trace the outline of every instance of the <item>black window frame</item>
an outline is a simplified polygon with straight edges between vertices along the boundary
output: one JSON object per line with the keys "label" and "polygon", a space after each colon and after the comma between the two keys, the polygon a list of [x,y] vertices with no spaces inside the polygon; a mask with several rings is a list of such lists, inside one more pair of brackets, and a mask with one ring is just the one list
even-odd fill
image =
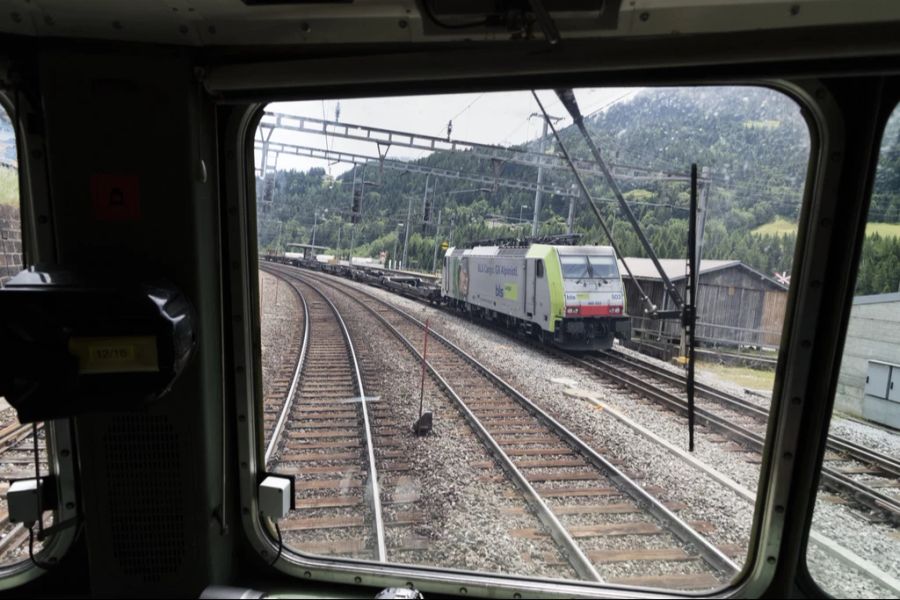
{"label": "black window frame", "polygon": [[[43,262],[55,262],[55,243],[49,216],[51,212],[47,191],[45,142],[43,129],[35,125],[40,122],[40,109],[23,94],[11,95],[0,89],[0,106],[9,116],[15,135],[18,167],[22,262],[24,267]],[[54,486],[55,506],[52,510],[54,524],[71,523],[80,518],[75,467],[74,438],[71,419],[59,419],[44,423],[48,472],[41,471],[42,478],[51,477],[50,481]],[[0,565],[0,591],[17,588],[48,573],[48,569],[37,565],[27,554],[20,561]],[[79,527],[63,527],[49,534],[34,559],[45,565],[58,564],[74,544]],[[33,127],[24,127],[25,122],[33,123]]]}

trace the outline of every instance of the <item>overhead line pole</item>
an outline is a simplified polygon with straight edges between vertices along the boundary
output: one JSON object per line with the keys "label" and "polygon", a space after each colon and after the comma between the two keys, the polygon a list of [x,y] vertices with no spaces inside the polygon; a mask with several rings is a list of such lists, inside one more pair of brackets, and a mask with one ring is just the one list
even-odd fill
{"label": "overhead line pole", "polygon": [[[355,198],[357,182],[358,169],[354,166],[353,173],[353,183],[351,191],[351,216],[350,229],[351,235],[350,246],[348,256],[348,265],[352,266],[352,262],[355,243],[355,235],[356,223],[354,223],[354,215],[352,214],[353,202],[355,202]],[[363,167],[363,173],[361,185],[363,196],[365,193],[365,167]],[[362,210],[360,202],[359,210],[360,214]]]}
{"label": "overhead line pole", "polygon": [[[403,268],[407,269],[408,243],[411,217],[412,197],[411,195],[408,210],[404,243],[402,264],[403,262]],[[425,190],[423,198],[423,203],[427,199],[428,189],[431,174],[426,175]]]}
{"label": "overhead line pole", "polygon": [[571,235],[574,231],[575,198],[569,198],[569,206],[567,220],[567,234]]}
{"label": "overhead line pole", "polygon": [[[539,227],[541,207],[541,196],[544,171],[543,162],[538,164],[537,181],[537,187],[535,194],[532,230],[532,236],[536,236]],[[545,115],[537,113],[532,113],[529,118],[536,116],[541,118],[543,122],[542,133],[539,150],[540,155],[545,154],[545,145],[548,132],[548,119],[554,119],[557,123],[562,117],[545,117]]]}
{"label": "overhead line pole", "polygon": [[439,210],[437,222],[437,226],[435,236],[435,245],[433,259],[432,268],[432,272],[436,272],[436,261],[438,252],[438,248],[440,241],[440,234],[441,218],[442,210]]}

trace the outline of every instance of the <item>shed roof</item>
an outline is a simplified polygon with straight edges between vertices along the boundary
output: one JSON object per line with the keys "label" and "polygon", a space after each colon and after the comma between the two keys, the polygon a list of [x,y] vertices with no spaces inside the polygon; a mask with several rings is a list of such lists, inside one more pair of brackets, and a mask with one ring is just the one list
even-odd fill
{"label": "shed roof", "polygon": [[[700,265],[700,275],[731,268],[738,268],[754,275],[783,290],[787,290],[786,286],[750,267],[737,260],[720,260],[702,259]],[[642,279],[659,281],[661,278],[653,262],[648,258],[625,257],[625,260],[635,279]],[[659,261],[667,277],[672,281],[678,281],[686,278],[687,259],[660,259]],[[621,259],[618,262],[621,275],[628,278]]]}

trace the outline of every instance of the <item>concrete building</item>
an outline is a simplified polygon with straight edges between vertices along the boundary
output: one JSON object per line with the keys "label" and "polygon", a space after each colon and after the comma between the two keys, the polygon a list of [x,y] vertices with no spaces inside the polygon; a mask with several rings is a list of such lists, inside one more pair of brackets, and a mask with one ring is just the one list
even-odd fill
{"label": "concrete building", "polygon": [[855,297],[846,336],[835,401],[835,409],[844,413],[888,425],[900,429],[900,293]]}

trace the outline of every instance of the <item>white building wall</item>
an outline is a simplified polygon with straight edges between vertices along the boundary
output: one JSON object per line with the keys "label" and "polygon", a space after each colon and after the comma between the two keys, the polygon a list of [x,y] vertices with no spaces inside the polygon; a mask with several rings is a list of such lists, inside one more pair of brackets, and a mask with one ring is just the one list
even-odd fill
{"label": "white building wall", "polygon": [[835,409],[847,414],[863,418],[863,399],[869,360],[875,360],[900,365],[900,293],[859,297],[855,299],[847,332],[835,399]]}

